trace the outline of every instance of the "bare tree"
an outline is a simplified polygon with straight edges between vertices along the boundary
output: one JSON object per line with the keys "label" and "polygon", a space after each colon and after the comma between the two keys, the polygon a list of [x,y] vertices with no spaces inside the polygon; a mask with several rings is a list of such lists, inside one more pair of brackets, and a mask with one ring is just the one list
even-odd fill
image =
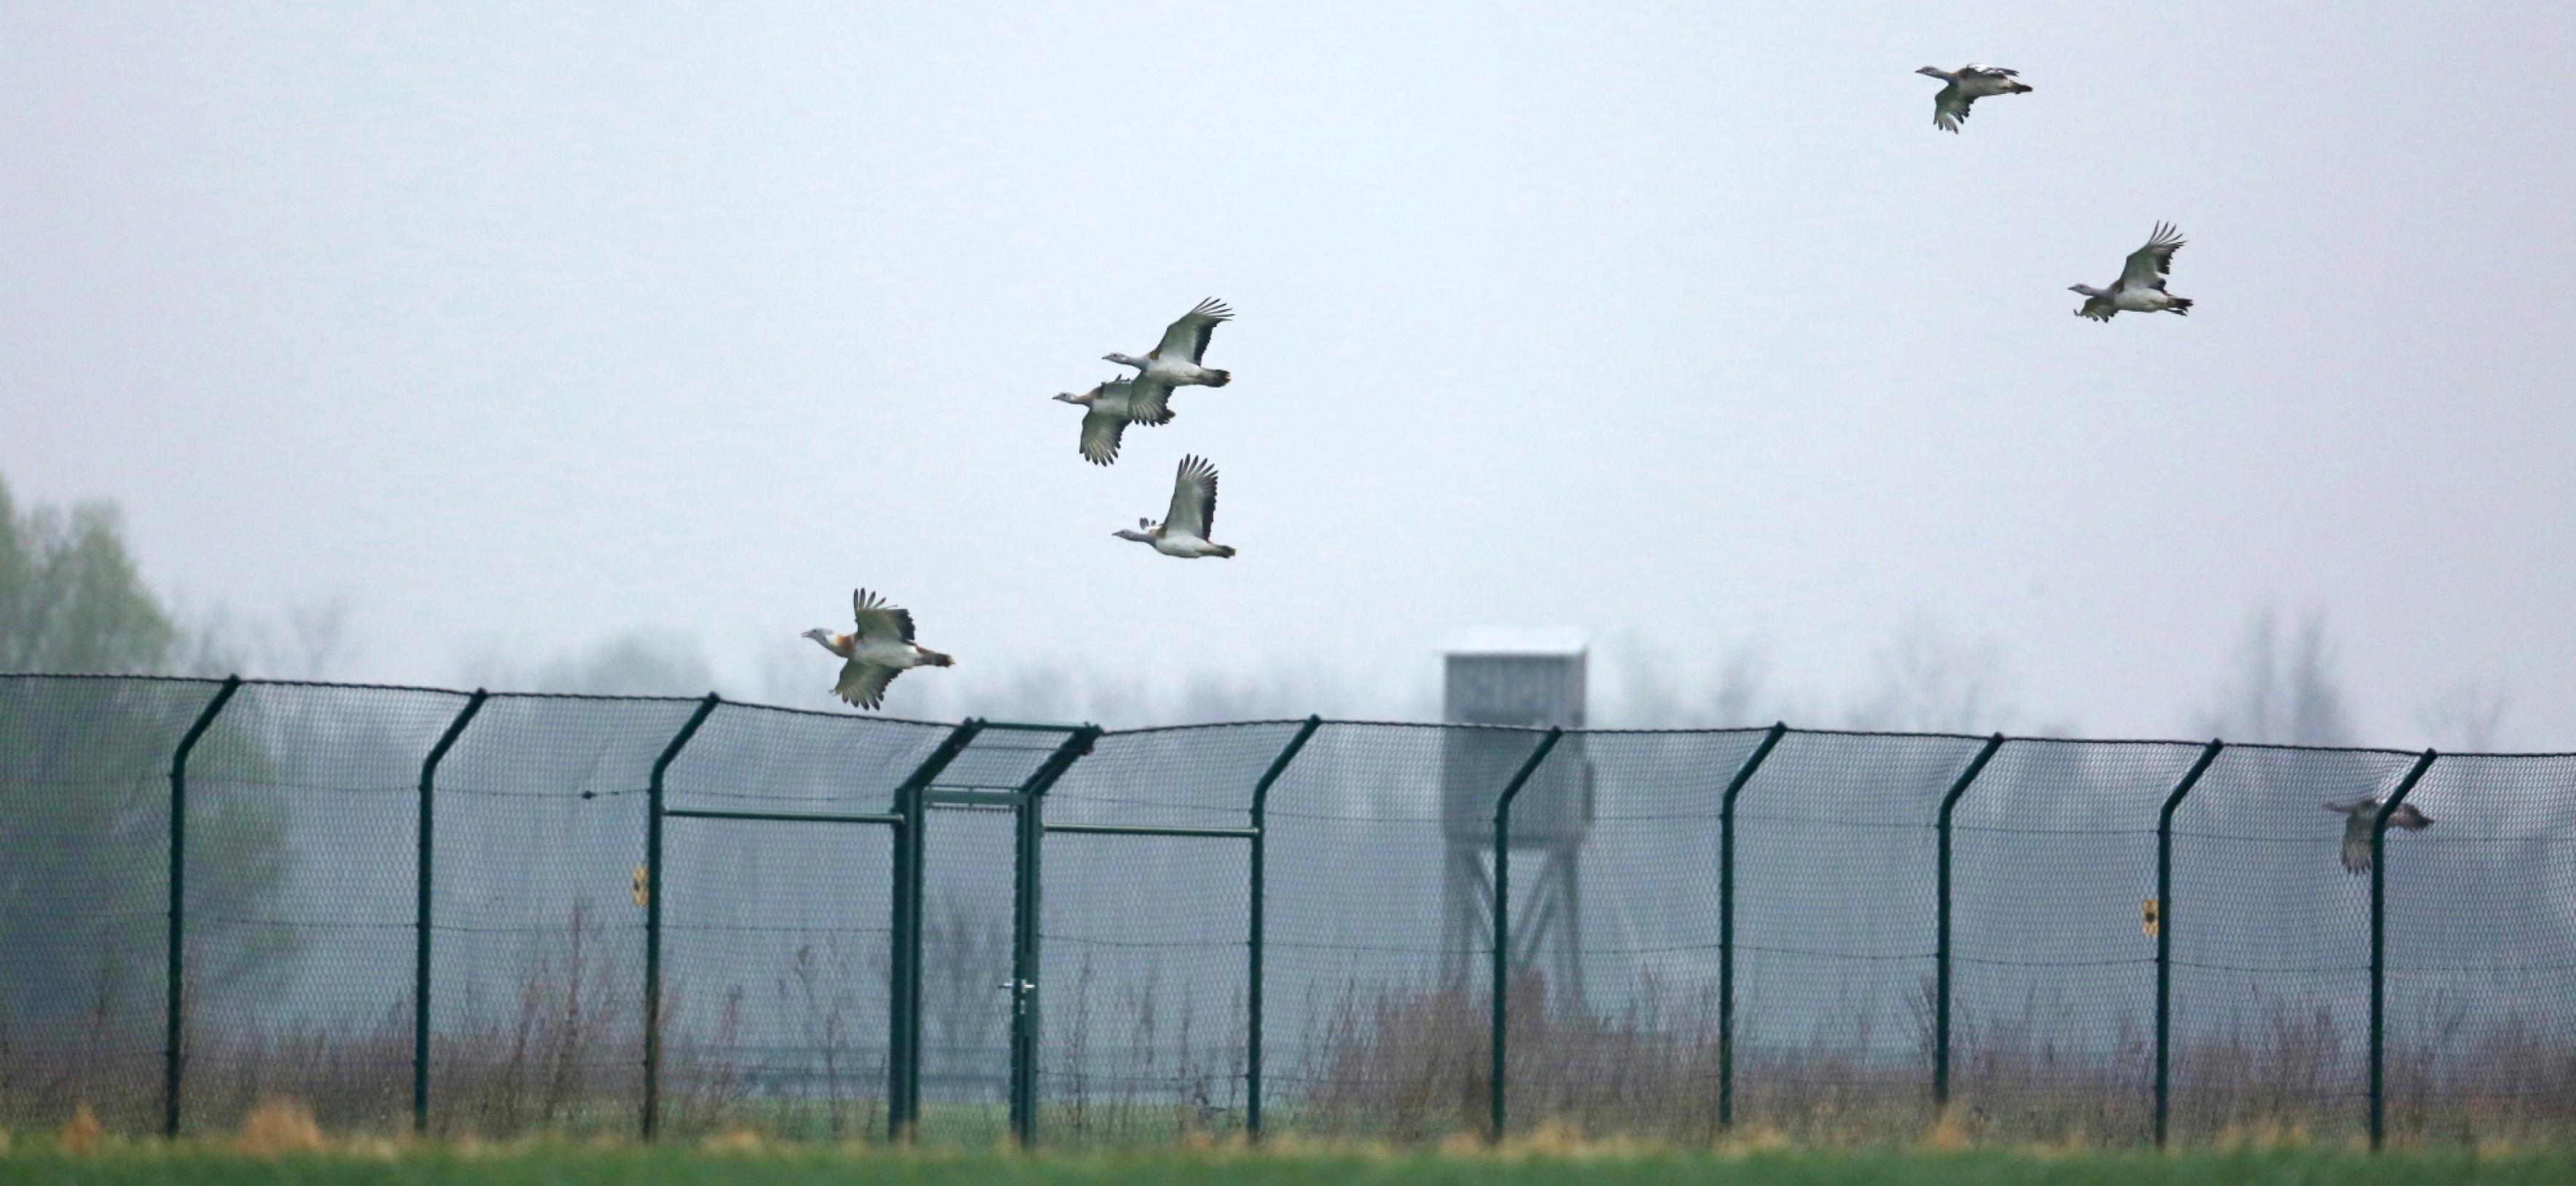
{"label": "bare tree", "polygon": [[2351,745],[2357,735],[2339,675],[2324,615],[2307,614],[2285,635],[2273,610],[2264,609],[2252,617],[2216,704],[2201,717],[2200,732],[2237,741],[2316,745]]}
{"label": "bare tree", "polygon": [[1699,727],[1733,727],[1757,723],[1756,704],[1774,699],[1768,693],[1769,656],[1753,645],[1738,645],[1728,650],[1714,671],[1703,669],[1676,677],[1669,666],[1670,655],[1634,633],[1621,633],[1600,649],[1601,665],[1594,670],[1612,694],[1599,723],[1642,728]]}
{"label": "bare tree", "polygon": [[1910,616],[1893,641],[1877,653],[1872,683],[1848,715],[1851,724],[1858,728],[1969,732],[2006,727],[2017,714],[2012,707],[2001,647],[1990,639],[1967,640],[1955,636],[1925,612]]}
{"label": "bare tree", "polygon": [[2501,687],[2481,682],[2463,682],[2418,703],[2415,716],[2429,743],[2445,749],[2469,752],[2490,752],[2499,749],[2511,704],[2510,697]]}

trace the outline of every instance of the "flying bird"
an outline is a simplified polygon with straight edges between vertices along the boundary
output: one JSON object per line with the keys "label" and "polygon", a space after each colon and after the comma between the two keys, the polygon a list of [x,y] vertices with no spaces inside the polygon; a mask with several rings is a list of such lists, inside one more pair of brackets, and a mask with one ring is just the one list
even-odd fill
{"label": "flying bird", "polygon": [[[2367,874],[2372,868],[2372,831],[2381,800],[2374,795],[2343,802],[2330,802],[2322,805],[2325,809],[2345,814],[2347,818],[2340,853],[2342,865],[2349,873]],[[2411,803],[2401,803],[2389,816],[2389,826],[2417,832],[2429,827],[2434,821],[2424,815]]]}
{"label": "flying bird", "polygon": [[1165,424],[1175,418],[1167,403],[1169,387],[1148,389],[1129,379],[1112,379],[1082,394],[1060,393],[1054,399],[1086,408],[1080,434],[1079,449],[1085,460],[1105,466],[1115,462],[1126,426],[1132,423],[1150,427]]}
{"label": "flying bird", "polygon": [[2186,316],[2194,301],[2168,293],[2164,288],[2174,255],[2186,243],[2172,224],[2159,222],[2147,243],[2127,257],[2121,277],[2107,290],[2076,283],[2069,289],[2088,298],[2075,314],[2107,323],[2119,311],[2142,312],[2164,311]]}
{"label": "flying bird", "polygon": [[1223,387],[1230,382],[1230,371],[1201,366],[1215,326],[1232,318],[1230,307],[1215,298],[1205,299],[1167,328],[1158,346],[1143,358],[1113,352],[1104,356],[1104,360],[1138,369],[1141,373],[1133,380],[1146,399],[1159,404],[1166,401],[1173,388],[1192,385]]}
{"label": "flying bird", "polygon": [[1185,559],[1211,556],[1228,559],[1237,553],[1234,547],[1212,543],[1210,538],[1218,488],[1218,474],[1210,461],[1192,454],[1180,462],[1166,519],[1159,524],[1140,518],[1137,531],[1124,529],[1112,533],[1119,538],[1147,543],[1161,554]]}
{"label": "flying bird", "polygon": [[1976,99],[1989,96],[2031,92],[2033,88],[2017,80],[2017,70],[1984,66],[1971,63],[1954,72],[1930,66],[1922,67],[1916,72],[1944,80],[1947,84],[1935,97],[1935,127],[1956,134],[1969,115],[1971,106]]}
{"label": "flying bird", "polygon": [[854,629],[845,635],[817,627],[802,634],[845,661],[834,687],[835,694],[852,705],[871,710],[879,708],[889,683],[904,670],[921,666],[952,667],[953,657],[916,645],[913,619],[908,610],[893,606],[869,590],[859,589],[853,592]]}

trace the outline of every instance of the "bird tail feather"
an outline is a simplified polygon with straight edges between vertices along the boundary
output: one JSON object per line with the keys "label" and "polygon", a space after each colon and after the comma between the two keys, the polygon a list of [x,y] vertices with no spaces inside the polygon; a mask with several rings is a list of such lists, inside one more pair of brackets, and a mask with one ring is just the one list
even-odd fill
{"label": "bird tail feather", "polygon": [[943,652],[923,651],[925,665],[940,667],[950,667],[954,665],[953,657]]}
{"label": "bird tail feather", "polygon": [[1224,370],[1212,370],[1213,378],[1207,385],[1214,387],[1223,387],[1230,382],[1230,371]]}
{"label": "bird tail feather", "polygon": [[2190,298],[2171,297],[2167,310],[2178,315],[2187,315],[2194,302]]}
{"label": "bird tail feather", "polygon": [[1236,548],[1226,545],[1216,545],[1213,554],[1220,558],[1233,558],[1236,554]]}

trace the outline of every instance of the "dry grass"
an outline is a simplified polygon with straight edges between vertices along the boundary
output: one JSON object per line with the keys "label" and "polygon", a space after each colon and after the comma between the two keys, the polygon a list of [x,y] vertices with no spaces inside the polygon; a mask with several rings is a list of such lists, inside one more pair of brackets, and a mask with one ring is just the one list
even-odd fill
{"label": "dry grass", "polygon": [[[1961,1009],[1953,1024],[1954,1107],[1937,1116],[1929,1101],[1929,1049],[1919,1015],[1913,1050],[1892,1052],[1857,1022],[1795,1044],[1763,1040],[1758,1016],[1740,1017],[1734,1128],[1717,1124],[1718,1027],[1710,993],[1643,981],[1616,1012],[1564,1001],[1535,973],[1514,982],[1507,1077],[1515,1149],[1626,1143],[1751,1155],[1787,1146],[2070,1150],[2142,1146],[2150,1136],[2152,1040],[2130,1029],[2104,1036],[2035,1001],[2011,1011]],[[641,1085],[634,954],[582,906],[522,950],[507,992],[443,997],[432,1062],[432,1135],[439,1138],[622,1137],[635,1131]],[[1488,999],[1464,988],[1350,983],[1306,1003],[1307,1030],[1275,1060],[1267,1105],[1272,1138],[1486,1148],[1490,1071]],[[1153,981],[1102,1001],[1089,967],[1058,989],[1049,1013],[1041,1141],[1058,1146],[1163,1145],[1222,1151],[1241,1137],[1244,1016],[1199,1017],[1167,1004]],[[790,1040],[819,1053],[822,1076],[794,1099],[767,1094],[744,1066],[744,989],[732,986],[713,1008],[684,1009],[689,985],[672,982],[664,1056],[664,1132],[729,1148],[784,1138],[861,1141],[881,1138],[883,1064],[871,1045],[882,1024],[847,987],[880,973],[859,954],[816,949],[789,962],[773,1017],[805,1018]],[[390,1136],[410,1132],[411,1029],[407,1000],[354,1023],[223,1030],[192,1001],[186,1011],[189,1131],[228,1131],[280,1150],[307,1148],[325,1132]],[[2322,1001],[2258,998],[2226,1026],[2187,1029],[2172,1059],[2176,1143],[2250,1150],[2341,1147],[2361,1130],[2364,1043]],[[2547,1020],[2484,1019],[2434,1000],[2391,1021],[2387,1110],[2392,1144],[2473,1149],[2552,1147],[2576,1140],[2576,1044]],[[110,1131],[158,1131],[159,1058],[110,1075],[95,1069],[79,1034],[53,1045],[0,1033],[0,1120],[89,1149]],[[998,1119],[962,1105],[950,1130],[972,1145],[999,1132]],[[280,1109],[307,1100],[300,1125]]]}
{"label": "dry grass", "polygon": [[246,1116],[234,1147],[246,1155],[271,1158],[291,1154],[319,1152],[328,1147],[312,1110],[300,1102],[282,1098],[271,1098],[261,1103]]}
{"label": "dry grass", "polygon": [[106,1128],[87,1104],[79,1104],[71,1117],[57,1133],[57,1144],[63,1151],[74,1155],[83,1155],[98,1149],[108,1137]]}

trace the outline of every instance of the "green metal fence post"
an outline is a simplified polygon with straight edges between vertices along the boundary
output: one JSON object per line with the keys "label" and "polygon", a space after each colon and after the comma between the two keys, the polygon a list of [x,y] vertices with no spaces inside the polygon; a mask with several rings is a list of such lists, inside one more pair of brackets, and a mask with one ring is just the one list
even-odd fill
{"label": "green metal fence post", "polygon": [[925,789],[970,745],[982,728],[981,720],[970,719],[956,726],[894,791],[892,808],[904,821],[895,828],[892,862],[888,1066],[888,1138],[895,1142],[910,1142],[918,1127],[920,1025],[918,1007],[920,991],[922,868]]}
{"label": "green metal fence post", "polygon": [[2004,736],[1999,733],[1992,735],[1945,794],[1937,816],[1936,987],[1934,1074],[1933,1092],[1936,1109],[1946,1109],[1949,1099],[1949,1067],[1951,1050],[1952,912],[1951,836],[1953,808],[2004,743]]}
{"label": "green metal fence post", "polygon": [[186,823],[188,811],[185,770],[192,751],[242,685],[241,677],[229,675],[194,721],[175,748],[170,769],[169,838],[167,885],[168,905],[165,980],[166,1005],[164,1065],[164,1136],[175,1138],[179,1133],[184,1052],[183,1015],[184,1000]]}
{"label": "green metal fence post", "polygon": [[1726,785],[1721,801],[1720,827],[1719,1062],[1718,1119],[1722,1127],[1733,1123],[1734,969],[1734,811],[1738,796],[1789,730],[1784,721],[1771,727]]}
{"label": "green metal fence post", "polygon": [[661,1005],[662,1001],[661,968],[665,777],[669,767],[721,701],[716,693],[707,694],[652,764],[648,786],[648,826],[646,864],[646,934],[644,976],[644,1005],[643,1096],[640,1124],[642,1138],[649,1142],[658,1136],[660,1101]]}
{"label": "green metal fence post", "polygon": [[430,1016],[434,851],[434,782],[440,763],[484,705],[489,693],[478,687],[424,759],[419,781],[416,864],[415,965],[413,1088],[413,1126],[416,1134],[426,1135],[428,1128],[430,1084]]}
{"label": "green metal fence post", "polygon": [[1266,805],[1270,791],[1321,725],[1320,716],[1308,717],[1255,784],[1248,823],[1252,830],[1249,856],[1246,1069],[1246,1132],[1248,1140],[1256,1143],[1261,1139],[1264,1059],[1264,948],[1266,929]]}
{"label": "green metal fence post", "polygon": [[1506,1086],[1509,950],[1509,899],[1510,809],[1517,795],[1562,736],[1562,728],[1551,728],[1536,744],[1498,797],[1495,814],[1491,1007],[1490,1141],[1501,1141],[1506,1125],[1507,1091]]}
{"label": "green metal fence post", "polygon": [[2384,1075],[2385,953],[2384,922],[2385,839],[2389,820],[2440,755],[2429,748],[2420,755],[2395,790],[2384,799],[2373,819],[2371,839],[2370,928],[2370,992],[2369,1141],[2374,1152],[2384,1146]]}
{"label": "green metal fence post", "polygon": [[1077,727],[1022,786],[1017,814],[1018,833],[1012,991],[1014,1006],[1011,1040],[1011,1128],[1018,1147],[1027,1150],[1035,1147],[1037,1111],[1037,1048],[1041,1034],[1042,1008],[1038,986],[1042,900],[1043,802],[1048,791],[1080,757],[1089,754],[1104,730],[1093,724]]}
{"label": "green metal fence post", "polygon": [[2172,911],[2171,857],[2172,853],[2172,823],[2178,807],[2217,758],[2225,745],[2222,740],[2212,739],[2166,797],[2159,812],[2158,829],[2156,925],[2156,1013],[2153,1141],[2162,1148],[2168,1140],[2170,1040],[2170,966]]}

